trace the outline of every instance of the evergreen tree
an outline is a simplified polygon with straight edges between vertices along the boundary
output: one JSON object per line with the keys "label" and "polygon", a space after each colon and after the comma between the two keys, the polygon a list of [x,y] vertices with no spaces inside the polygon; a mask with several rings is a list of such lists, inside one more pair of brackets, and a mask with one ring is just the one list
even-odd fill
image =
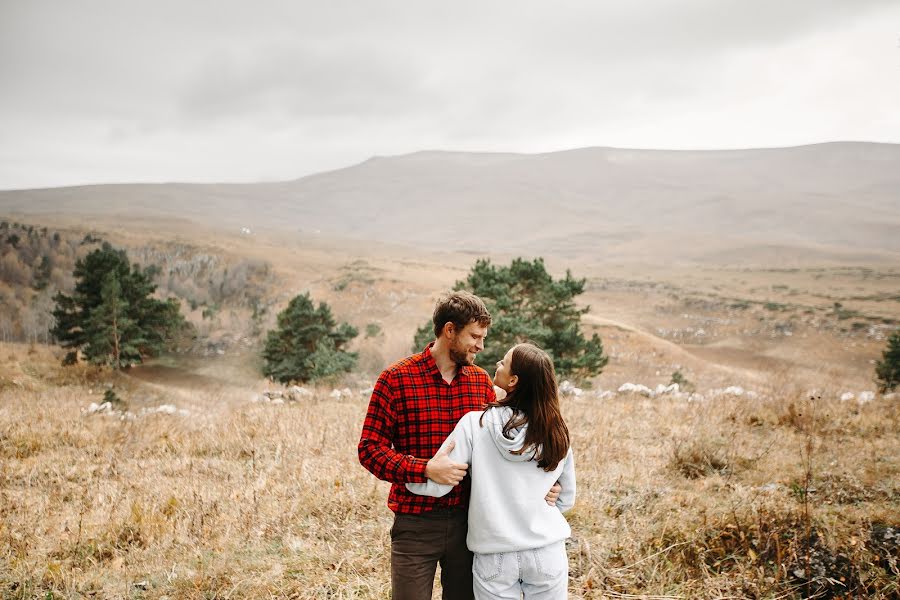
{"label": "evergreen tree", "polygon": [[118,369],[141,361],[139,346],[145,342],[139,329],[135,327],[135,321],[128,316],[128,305],[122,294],[122,290],[115,272],[110,272],[104,276],[101,291],[101,303],[93,309],[86,330],[90,337],[85,349],[85,356],[90,362],[108,364]]}
{"label": "evergreen tree", "polygon": [[36,268],[35,267],[33,278],[34,278],[33,289],[40,291],[46,288],[50,281],[52,265],[49,255],[43,255],[40,262]]}
{"label": "evergreen tree", "polygon": [[308,293],[292,298],[286,309],[277,315],[277,329],[269,331],[263,353],[264,364],[263,374],[283,383],[298,381],[302,382],[324,378],[349,371],[355,366],[357,354],[344,351],[344,346],[358,335],[358,330],[347,323],[337,324],[328,305],[321,301],[316,309]]}
{"label": "evergreen tree", "polygon": [[879,388],[882,393],[890,392],[898,386],[900,386],[900,329],[891,335],[888,340],[888,346],[883,352],[881,360],[876,363],[876,379],[879,385]]}
{"label": "evergreen tree", "polygon": [[166,348],[176,334],[186,326],[177,301],[172,299],[164,301],[151,297],[157,288],[152,282],[153,267],[142,270],[138,265],[130,265],[124,250],[117,250],[105,241],[102,247],[91,252],[82,260],[77,260],[73,274],[77,282],[72,297],[59,292],[54,298],[56,305],[53,315],[57,323],[51,332],[63,347],[72,349],[64,362],[71,364],[77,351],[82,350],[89,361],[98,364],[111,364],[118,369],[142,361],[144,357],[156,355]]}
{"label": "evergreen tree", "polygon": [[[548,274],[542,258],[529,261],[518,257],[508,266],[495,266],[487,259],[478,260],[465,281],[456,282],[454,290],[465,289],[481,297],[492,315],[492,321],[485,350],[478,355],[478,362],[490,368],[515,343],[530,341],[547,351],[554,360],[556,370],[559,376],[591,377],[600,373],[609,360],[603,353],[602,341],[596,333],[586,340],[580,329],[580,318],[590,307],[576,308],[573,298],[584,292],[585,279],[574,279],[568,270],[564,279],[555,280]],[[415,351],[421,350],[434,336],[432,322],[422,326],[416,333]]]}

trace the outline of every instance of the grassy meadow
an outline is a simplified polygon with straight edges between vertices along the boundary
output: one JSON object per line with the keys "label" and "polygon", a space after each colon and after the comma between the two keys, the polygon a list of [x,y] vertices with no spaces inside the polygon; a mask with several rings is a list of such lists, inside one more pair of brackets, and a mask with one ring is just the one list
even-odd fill
{"label": "grassy meadow", "polygon": [[[262,379],[214,383],[209,370],[191,378],[151,381],[83,366],[61,368],[53,347],[0,344],[0,598],[388,598],[390,513],[386,506],[388,484],[378,481],[357,463],[356,445],[367,401],[358,381],[351,395],[335,399],[329,386],[303,401],[280,404],[252,401],[268,384]],[[823,389],[816,398],[786,377],[773,377],[754,397],[722,396],[701,401],[623,394],[601,399],[589,392],[562,400],[575,448],[579,488],[576,506],[568,515],[574,534],[568,543],[571,598],[897,598],[900,539],[900,445],[897,400],[879,396],[867,403],[836,400],[838,389]],[[111,385],[122,399],[121,414],[88,414],[83,410]],[[164,404],[176,406],[175,413],[149,411]]]}

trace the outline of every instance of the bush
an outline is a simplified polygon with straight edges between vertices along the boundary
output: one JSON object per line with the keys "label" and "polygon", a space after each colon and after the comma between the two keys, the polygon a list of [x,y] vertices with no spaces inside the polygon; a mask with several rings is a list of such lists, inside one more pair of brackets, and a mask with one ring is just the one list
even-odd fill
{"label": "bush", "polygon": [[264,362],[263,374],[283,383],[294,381],[303,382],[325,378],[349,371],[356,365],[357,353],[344,351],[343,347],[359,334],[357,329],[346,323],[338,325],[332,316],[329,306],[322,301],[316,309],[308,293],[293,298],[286,309],[277,316],[277,329],[268,332],[263,355]]}
{"label": "bush", "polygon": [[692,382],[691,382],[682,374],[680,370],[677,370],[672,373],[671,377],[670,384],[678,384],[680,390],[688,392],[693,392],[695,388]]}

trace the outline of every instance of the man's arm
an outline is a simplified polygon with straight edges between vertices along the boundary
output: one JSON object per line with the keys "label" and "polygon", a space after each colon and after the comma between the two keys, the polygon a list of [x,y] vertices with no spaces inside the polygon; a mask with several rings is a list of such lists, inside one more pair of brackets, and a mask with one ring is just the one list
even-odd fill
{"label": "man's arm", "polygon": [[386,371],[381,374],[375,385],[368,407],[358,447],[359,462],[379,479],[400,484],[411,482],[426,482],[426,460],[399,453],[393,447],[393,439],[397,417],[395,412],[394,393],[390,383],[390,374]]}
{"label": "man's arm", "polygon": [[470,413],[459,421],[453,431],[444,442],[430,463],[440,459],[456,465],[459,469],[458,476],[449,479],[455,483],[434,481],[436,477],[432,476],[424,483],[407,483],[406,486],[409,491],[418,495],[441,497],[450,492],[454,486],[460,482],[472,460],[472,437],[470,428],[471,420]]}

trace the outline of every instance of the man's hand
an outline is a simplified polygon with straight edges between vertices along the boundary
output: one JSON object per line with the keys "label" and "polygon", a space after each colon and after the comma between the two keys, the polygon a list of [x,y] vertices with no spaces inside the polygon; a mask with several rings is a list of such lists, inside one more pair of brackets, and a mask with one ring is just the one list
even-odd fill
{"label": "man's hand", "polygon": [[551,487],[549,491],[545,497],[545,500],[549,506],[556,506],[556,502],[559,496],[562,489],[561,485],[557,482]]}
{"label": "man's hand", "polygon": [[426,466],[425,474],[427,478],[439,484],[450,485],[454,486],[460,483],[466,474],[468,468],[468,464],[461,464],[451,461],[448,455],[455,446],[455,441],[451,440],[445,449],[438,452],[433,458],[429,460]]}

